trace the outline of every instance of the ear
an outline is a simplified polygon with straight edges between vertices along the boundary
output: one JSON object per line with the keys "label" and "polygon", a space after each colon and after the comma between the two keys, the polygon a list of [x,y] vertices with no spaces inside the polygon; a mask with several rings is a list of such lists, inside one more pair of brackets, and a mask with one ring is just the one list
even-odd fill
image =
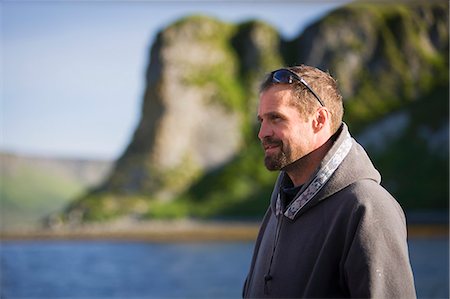
{"label": "ear", "polygon": [[330,121],[330,113],[326,107],[320,107],[315,113],[313,119],[313,128],[315,133],[317,133],[327,127],[329,127]]}

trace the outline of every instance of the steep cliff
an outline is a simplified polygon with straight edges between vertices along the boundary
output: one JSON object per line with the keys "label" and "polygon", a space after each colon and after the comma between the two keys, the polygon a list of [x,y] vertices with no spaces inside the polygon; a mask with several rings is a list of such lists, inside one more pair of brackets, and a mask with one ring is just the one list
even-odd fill
{"label": "steep cliff", "polygon": [[[448,127],[448,67],[448,3],[435,1],[430,4],[351,4],[336,10],[310,26],[294,40],[284,41],[274,28],[258,21],[235,25],[204,17],[196,16],[183,19],[166,28],[159,33],[152,47],[147,75],[147,87],[143,102],[141,120],[127,149],[117,162],[109,178],[100,186],[68,207],[61,218],[75,223],[85,220],[98,220],[130,214],[140,217],[196,217],[261,215],[275,175],[266,171],[262,164],[262,154],[256,136],[257,125],[254,119],[257,97],[257,84],[263,74],[278,66],[306,63],[329,71],[337,78],[345,98],[346,113],[345,118],[353,132],[362,134],[365,128],[396,111],[404,110],[415,115],[408,124],[429,135]],[[412,112],[428,104],[439,107],[435,117],[423,118]],[[388,148],[377,153],[380,161],[385,161],[387,153],[391,153]],[[446,195],[440,191],[435,200],[441,205]],[[448,154],[441,154],[436,163],[448,161]],[[449,177],[445,169],[439,169],[440,174]],[[415,131],[407,132],[416,139]],[[398,187],[392,182],[393,189],[406,187]]]}
{"label": "steep cliff", "polygon": [[147,88],[143,103],[141,120],[127,149],[117,163],[116,168],[110,178],[99,190],[130,194],[143,193],[159,198],[168,198],[181,191],[204,170],[227,162],[241,146],[241,138],[243,93],[238,82],[239,65],[237,58],[230,49],[230,39],[235,29],[232,25],[226,25],[212,19],[201,17],[193,17],[178,22],[167,28],[158,35],[152,49],[150,63],[147,74]]}

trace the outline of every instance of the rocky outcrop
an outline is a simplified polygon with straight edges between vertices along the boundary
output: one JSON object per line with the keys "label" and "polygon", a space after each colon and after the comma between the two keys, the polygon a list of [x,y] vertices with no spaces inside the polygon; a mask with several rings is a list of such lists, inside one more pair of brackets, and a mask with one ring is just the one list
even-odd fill
{"label": "rocky outcrop", "polygon": [[169,26],[159,33],[151,49],[141,119],[125,152],[118,160],[109,178],[100,186],[68,207],[64,215],[79,222],[85,219],[96,220],[131,213],[156,217],[158,208],[176,211],[181,215],[199,215],[206,216],[259,211],[265,206],[265,202],[255,208],[256,199],[267,195],[273,182],[273,175],[267,175],[259,167],[259,148],[255,135],[256,125],[254,119],[257,97],[257,84],[263,74],[278,66],[305,63],[330,71],[337,78],[345,98],[346,119],[353,131],[362,131],[368,125],[416,101],[424,101],[435,88],[448,85],[448,2],[435,1],[430,3],[374,4],[358,3],[339,8],[310,26],[293,41],[283,41],[276,30],[266,24],[256,21],[235,25],[200,16],[188,17]]}
{"label": "rocky outcrop", "polygon": [[111,177],[100,190],[128,193],[148,193],[157,198],[162,196],[167,198],[182,190],[205,170],[228,162],[242,145],[241,137],[242,113],[233,106],[232,98],[233,94],[226,94],[220,80],[234,84],[238,79],[239,65],[236,57],[229,48],[229,43],[234,27],[208,18],[196,17],[180,21],[167,28],[158,35],[151,51],[151,59],[147,74],[147,88],[143,103],[141,120],[130,144],[117,163],[116,168]]}
{"label": "rocky outcrop", "polygon": [[448,4],[444,1],[432,1],[428,3],[413,2],[409,4],[381,4],[357,3],[333,11],[325,18],[308,27],[291,45],[296,49],[293,60],[316,66],[325,70],[330,70],[337,79],[347,105],[347,118],[356,124],[366,124],[382,116],[388,111],[398,108],[430,91],[436,82],[448,82],[448,53],[449,38],[448,27],[449,23]]}

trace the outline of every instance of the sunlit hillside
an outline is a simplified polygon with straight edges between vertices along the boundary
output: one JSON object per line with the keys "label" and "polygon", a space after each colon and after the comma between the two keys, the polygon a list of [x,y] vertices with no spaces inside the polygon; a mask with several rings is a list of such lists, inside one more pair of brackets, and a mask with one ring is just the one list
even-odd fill
{"label": "sunlit hillside", "polygon": [[98,184],[107,175],[112,163],[108,161],[97,161],[60,159],[44,157],[30,157],[6,153],[0,153],[0,197],[1,229],[15,229],[39,226],[42,218],[53,212],[60,210],[75,197],[79,196],[91,186]]}

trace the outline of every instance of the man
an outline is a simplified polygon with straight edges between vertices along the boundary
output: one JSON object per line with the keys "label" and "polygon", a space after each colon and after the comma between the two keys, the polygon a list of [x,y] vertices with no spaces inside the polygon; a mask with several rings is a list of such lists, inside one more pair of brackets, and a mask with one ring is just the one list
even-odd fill
{"label": "man", "polygon": [[349,134],[347,126],[342,122],[343,104],[336,82],[330,75],[312,67],[302,65],[298,67],[282,69],[270,73],[261,86],[258,119],[260,123],[259,137],[265,152],[265,164],[268,170],[281,170],[272,193],[270,206],[263,220],[257,240],[249,273],[243,291],[244,298],[335,298],[342,297],[365,298],[416,298],[414,283],[408,254],[406,225],[404,213],[396,201],[380,184],[381,177],[364,150]]}

